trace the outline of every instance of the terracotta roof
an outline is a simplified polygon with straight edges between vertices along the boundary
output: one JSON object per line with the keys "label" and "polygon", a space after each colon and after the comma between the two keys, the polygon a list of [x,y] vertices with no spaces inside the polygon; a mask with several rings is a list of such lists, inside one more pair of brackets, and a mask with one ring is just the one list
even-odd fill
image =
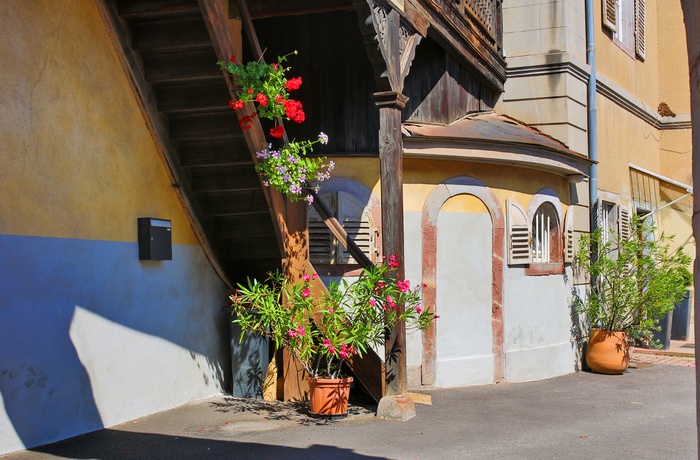
{"label": "terracotta roof", "polygon": [[592,161],[587,157],[570,149],[564,144],[538,130],[510,117],[489,112],[473,114],[447,125],[425,123],[407,122],[403,123],[404,143],[407,156],[427,156],[460,157],[477,161],[512,164],[539,169],[549,170],[562,174],[582,174],[587,175]]}

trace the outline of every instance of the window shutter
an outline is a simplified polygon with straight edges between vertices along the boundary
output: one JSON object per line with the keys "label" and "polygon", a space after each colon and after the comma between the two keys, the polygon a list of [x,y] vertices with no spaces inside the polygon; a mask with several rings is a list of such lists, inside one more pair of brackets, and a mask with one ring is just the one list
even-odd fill
{"label": "window shutter", "polygon": [[617,0],[602,0],[602,9],[603,25],[613,32],[616,32],[617,26]]}
{"label": "window shutter", "polygon": [[[365,208],[365,204],[359,201],[353,194],[339,190],[337,193],[337,217],[348,235],[370,260],[375,260],[373,252],[374,251],[375,241],[373,237],[373,229],[371,218]],[[346,264],[356,264],[357,262],[343,246],[342,244],[338,244],[338,251],[339,251],[337,263]]]}
{"label": "window shutter", "polygon": [[506,199],[507,215],[508,254],[508,264],[530,264],[532,259],[531,242],[531,232],[529,220],[525,211],[517,202]]}
{"label": "window shutter", "polygon": [[618,215],[618,233],[621,239],[625,241],[629,240],[631,236],[629,208],[625,206],[621,205],[617,205]]}
{"label": "window shutter", "polygon": [[575,250],[574,245],[574,207],[571,205],[567,211],[566,216],[564,222],[563,243],[564,251],[564,263],[573,263]]}
{"label": "window shutter", "polygon": [[[373,234],[371,226],[369,222],[361,220],[346,220],[342,222],[343,227],[349,236],[370,260],[375,260],[372,256],[373,238]],[[338,263],[347,264],[354,264],[358,263],[342,245],[338,245],[339,249],[342,250]]]}
{"label": "window shutter", "polygon": [[646,15],[646,0],[636,0],[635,5],[635,43],[636,53],[641,59],[645,59],[645,37]]}
{"label": "window shutter", "polygon": [[603,224],[603,204],[601,199],[598,199],[595,205],[596,206],[595,210],[596,222],[596,228],[601,229],[604,233]]}
{"label": "window shutter", "polygon": [[309,255],[311,263],[327,264],[332,263],[334,256],[334,243],[335,239],[330,230],[314,209],[309,209],[308,219],[309,241]]}

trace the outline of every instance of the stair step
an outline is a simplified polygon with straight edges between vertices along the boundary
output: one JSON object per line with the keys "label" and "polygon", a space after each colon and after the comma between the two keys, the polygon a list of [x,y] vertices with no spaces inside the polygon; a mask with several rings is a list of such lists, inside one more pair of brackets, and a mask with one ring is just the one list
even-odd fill
{"label": "stair step", "polygon": [[251,165],[253,162],[244,139],[242,133],[224,138],[213,139],[193,140],[182,141],[180,145],[180,163],[182,167],[238,165],[246,164]]}
{"label": "stair step", "polygon": [[132,48],[141,53],[157,51],[168,51],[195,49],[201,49],[205,47],[211,47],[211,42],[207,28],[201,16],[190,16],[172,19],[162,19],[136,22],[132,22]]}
{"label": "stair step", "polygon": [[185,15],[201,14],[199,6],[196,0],[152,0],[148,1],[140,0],[121,0],[119,3],[118,14],[125,19],[132,20],[146,18],[152,18],[175,17]]}
{"label": "stair step", "polygon": [[227,107],[221,111],[206,113],[175,114],[168,116],[169,124],[169,130],[171,138],[175,140],[200,139],[206,139],[236,136],[241,131],[234,111]]}
{"label": "stair step", "polygon": [[146,80],[153,84],[164,82],[173,82],[183,80],[208,79],[213,77],[221,79],[222,73],[216,64],[217,58],[211,44],[184,50],[161,50],[142,53]]}
{"label": "stair step", "polygon": [[192,168],[190,171],[190,181],[193,192],[197,193],[202,192],[221,192],[234,191],[253,190],[260,189],[262,186],[253,166],[248,167],[234,166],[228,166],[216,168]]}
{"label": "stair step", "polygon": [[207,80],[192,82],[164,83],[155,85],[155,93],[157,97],[159,111],[169,113],[187,111],[199,111],[197,110],[210,111],[213,109],[220,109],[224,110],[228,108],[229,96],[227,86],[223,78],[219,75]]}

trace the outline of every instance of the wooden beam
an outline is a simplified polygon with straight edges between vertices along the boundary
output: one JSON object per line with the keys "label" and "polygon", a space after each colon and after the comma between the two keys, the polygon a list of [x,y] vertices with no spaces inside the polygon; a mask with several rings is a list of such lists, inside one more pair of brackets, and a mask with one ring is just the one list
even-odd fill
{"label": "wooden beam", "polygon": [[[230,56],[234,55],[239,59],[228,22],[228,16],[220,0],[198,0],[208,30],[218,59],[222,61],[228,61]],[[276,235],[280,256],[284,258],[284,245],[282,236],[285,231],[285,223],[284,219],[285,209],[283,198],[279,193],[271,191],[269,187],[265,187],[260,179],[260,184],[267,198],[268,208],[276,230]],[[253,162],[257,165],[258,161],[255,153],[267,146],[267,141],[259,119],[255,117],[250,129],[243,132]],[[249,103],[242,109],[236,111],[239,119],[248,116],[252,116],[255,112],[254,103]],[[231,98],[235,97],[235,89],[232,81],[226,71],[222,70]]]}
{"label": "wooden beam", "polygon": [[[248,1],[249,14],[252,19],[258,19],[285,16],[302,15],[316,13],[322,13],[338,11],[352,11],[353,8],[350,0],[264,0],[262,1]],[[243,19],[243,15],[235,3],[231,1],[230,6],[230,17]]]}

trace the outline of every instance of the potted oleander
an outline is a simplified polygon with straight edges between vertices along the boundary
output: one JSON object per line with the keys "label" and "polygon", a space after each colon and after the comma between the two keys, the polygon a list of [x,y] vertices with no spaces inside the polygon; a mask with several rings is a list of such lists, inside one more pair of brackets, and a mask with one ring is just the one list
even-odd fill
{"label": "potted oleander", "polygon": [[[278,349],[285,348],[301,363],[309,379],[310,393],[310,412],[321,415],[344,415],[347,411],[349,388],[353,378],[343,374],[345,361],[355,356],[362,357],[369,349],[384,345],[387,331],[392,329],[398,322],[405,322],[407,329],[426,329],[436,317],[430,310],[421,307],[422,286],[412,287],[409,281],[387,277],[387,271],[397,268],[398,263],[392,255],[386,264],[365,268],[354,282],[332,283],[325,294],[315,297],[312,292],[312,281],[319,277],[315,274],[305,274],[300,282],[290,282],[279,273],[271,273],[266,281],[248,280],[247,285],[240,285],[231,297],[233,321],[241,327],[241,341],[246,333],[269,337]],[[403,305],[403,311],[399,313],[398,305]]]}
{"label": "potted oleander", "polygon": [[590,276],[591,282],[590,293],[584,298],[578,297],[574,299],[576,310],[586,315],[591,327],[586,354],[586,363],[594,372],[608,374],[620,374],[627,369],[629,361],[629,344],[640,341],[654,346],[653,332],[659,329],[658,320],[671,311],[684,297],[693,280],[689,269],[691,258],[683,252],[683,248],[671,249],[670,244],[673,237],[662,234],[656,239],[654,225],[634,215],[631,222],[631,237],[625,238],[618,235],[606,239],[601,229],[597,229],[591,234],[582,236],[575,260],[577,269],[586,271]]}

